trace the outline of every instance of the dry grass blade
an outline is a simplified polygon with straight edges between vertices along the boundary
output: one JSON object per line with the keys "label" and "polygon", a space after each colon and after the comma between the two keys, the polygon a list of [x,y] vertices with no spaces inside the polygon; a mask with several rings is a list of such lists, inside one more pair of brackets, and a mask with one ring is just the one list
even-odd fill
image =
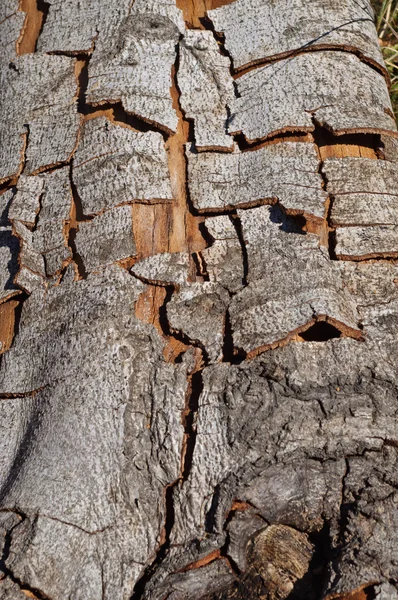
{"label": "dry grass blade", "polygon": [[391,77],[391,86],[390,93],[395,114],[398,122],[398,0],[372,0],[376,15],[376,26],[385,61]]}

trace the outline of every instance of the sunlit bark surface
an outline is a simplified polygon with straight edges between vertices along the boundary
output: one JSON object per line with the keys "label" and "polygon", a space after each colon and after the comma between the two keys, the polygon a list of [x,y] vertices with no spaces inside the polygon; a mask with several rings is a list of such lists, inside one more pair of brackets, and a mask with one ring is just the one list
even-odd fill
{"label": "sunlit bark surface", "polygon": [[0,8],[1,137],[0,180],[0,600],[322,600],[398,600],[398,287],[398,138],[388,93],[388,81],[368,0],[46,0],[2,0]]}

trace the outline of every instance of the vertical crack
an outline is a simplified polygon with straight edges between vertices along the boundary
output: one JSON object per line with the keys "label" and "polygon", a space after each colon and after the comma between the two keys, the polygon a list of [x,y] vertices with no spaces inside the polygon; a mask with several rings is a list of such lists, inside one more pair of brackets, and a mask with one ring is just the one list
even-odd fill
{"label": "vertical crack", "polygon": [[170,536],[174,523],[175,515],[173,497],[174,488],[178,485],[179,480],[176,481],[166,486],[164,491],[165,513],[165,521],[161,535],[161,540],[154,559],[146,568],[134,587],[130,600],[141,600],[144,596],[147,585],[158,567],[163,561],[167,555],[170,545]]}
{"label": "vertical crack", "polygon": [[[176,133],[168,136],[165,145],[167,156],[174,202],[154,206],[133,204],[134,233],[137,249],[138,259],[162,252],[188,252],[190,256],[189,281],[199,281],[203,279],[198,273],[197,264],[194,257],[207,246],[201,230],[204,219],[193,207],[189,194],[185,145],[193,141],[191,124],[186,118],[180,104],[180,91],[177,80],[180,56],[179,55],[179,43],[176,47],[176,60],[172,68],[170,92],[173,106],[178,118]],[[136,316],[144,321],[154,324],[168,342],[164,352],[166,358],[170,363],[178,360],[181,352],[185,352],[189,346],[201,346],[181,333],[170,329],[165,313],[165,306],[170,299],[174,289],[167,290],[167,298],[165,292],[156,286],[148,286],[137,304]],[[153,228],[140,228],[140,222],[153,222]]]}
{"label": "vertical crack", "polygon": [[[334,199],[329,193],[325,203],[325,214],[321,228],[317,232],[320,237],[320,243],[328,249],[330,260],[337,260],[335,249],[336,242],[335,229],[331,223],[331,215]],[[321,149],[323,143],[325,143],[325,131],[316,120],[315,115],[313,115],[312,120],[314,127],[313,136],[319,159],[318,172],[322,180],[322,189],[327,193],[328,180],[324,168],[324,155]]]}
{"label": "vertical crack", "polygon": [[82,205],[76,186],[73,180],[73,158],[70,165],[70,183],[72,198],[71,203],[70,218],[65,227],[65,234],[66,242],[72,254],[72,259],[76,266],[77,273],[76,274],[77,279],[87,279],[87,274],[83,260],[77,250],[75,241],[76,239],[76,235],[79,229],[79,223],[90,220],[92,219],[84,216]]}
{"label": "vertical crack", "polygon": [[[338,136],[319,123],[314,112],[312,118],[314,129],[312,134],[314,143],[317,149],[319,160],[319,167],[318,172],[322,179],[322,188],[328,193],[328,180],[324,168],[324,162],[327,158],[336,157],[340,158],[349,157],[355,157],[370,158],[374,160],[379,160],[383,158],[380,153],[381,141],[380,135],[376,134],[346,134]],[[314,231],[321,237],[320,244],[328,248],[330,260],[338,260],[335,253],[336,241],[336,228],[333,224],[331,215],[333,209],[334,197],[329,194],[325,206],[325,215],[322,226]]]}
{"label": "vertical crack", "polygon": [[188,388],[186,396],[186,403],[183,415],[182,421],[184,429],[184,436],[181,461],[181,474],[180,479],[182,483],[187,480],[191,471],[194,451],[196,443],[196,419],[199,406],[199,399],[204,387],[202,374],[203,366],[203,361],[202,354],[199,349],[196,353],[196,358],[195,365],[189,377],[188,384]]}
{"label": "vertical crack", "polygon": [[355,505],[355,503],[349,503],[345,501],[346,491],[346,482],[348,477],[350,473],[350,467],[349,458],[345,458],[346,468],[344,474],[342,478],[341,489],[342,487],[341,496],[340,514],[339,523],[339,532],[336,547],[341,548],[344,542],[344,537],[348,524],[349,515],[351,511]]}
{"label": "vertical crack", "polygon": [[80,114],[85,115],[88,113],[88,107],[86,103],[86,95],[88,84],[89,78],[88,69],[92,54],[90,52],[89,54],[76,55],[75,68],[75,75],[77,86],[77,109]]}
{"label": "vertical crack", "polygon": [[184,429],[184,437],[182,445],[181,462],[181,468],[179,477],[173,482],[167,485],[164,489],[165,521],[161,532],[159,545],[156,551],[155,556],[151,563],[146,567],[143,573],[136,583],[130,600],[141,600],[145,595],[146,589],[149,582],[157,569],[169,553],[171,533],[174,525],[175,518],[174,499],[174,490],[181,485],[188,479],[192,464],[192,460],[196,441],[196,417],[199,405],[199,398],[203,389],[203,382],[202,378],[203,362],[201,350],[196,350],[195,363],[191,371],[188,376],[188,386],[186,396],[186,402],[182,417],[182,422]]}
{"label": "vertical crack", "polygon": [[[0,343],[0,356],[10,349],[15,339],[19,332],[19,327],[22,313],[23,305],[29,296],[24,289],[14,282],[21,266],[20,261],[21,243],[13,228],[9,231],[10,237],[10,249],[15,248],[15,255],[12,249],[12,263],[15,263],[15,271],[11,267],[10,279],[7,286],[11,284],[15,289],[17,296],[3,303],[0,310],[2,321],[2,328],[8,330],[6,334],[6,340],[2,334],[2,339]],[[25,124],[26,132],[24,135],[24,145],[21,154],[21,164],[20,171],[11,182],[14,187],[17,185],[20,175],[25,171],[27,156],[27,151],[29,140],[29,126]],[[13,225],[8,219],[7,214],[7,227]]]}
{"label": "vertical crack", "polygon": [[[150,580],[169,552],[171,534],[174,524],[175,515],[174,502],[174,490],[188,479],[191,468],[196,441],[196,419],[199,403],[199,398],[203,388],[202,371],[207,361],[206,349],[180,332],[171,329],[167,317],[167,305],[176,289],[172,286],[167,286],[163,295],[154,300],[152,309],[153,324],[157,326],[163,336],[169,341],[169,345],[177,345],[185,353],[189,347],[194,348],[195,360],[194,366],[188,375],[188,382],[185,406],[182,415],[183,436],[180,471],[178,478],[164,488],[165,518],[160,537],[160,543],[154,557],[134,586],[131,600],[141,600],[144,596]],[[173,205],[159,205],[158,210],[162,211],[160,217],[167,227],[164,246],[158,250],[159,240],[155,239],[151,240],[152,252],[189,252],[191,257],[191,276],[194,281],[200,278],[197,274],[198,266],[193,257],[207,246],[201,230],[204,218],[198,214],[191,203],[189,195],[187,170],[188,166],[185,151],[185,144],[194,142],[192,135],[192,124],[186,119],[180,104],[180,92],[177,79],[179,64],[179,44],[176,48],[176,61],[172,71],[172,82],[170,90],[174,108],[178,117],[178,126],[175,134],[169,136],[166,143],[174,201]],[[152,294],[151,290],[157,286],[148,286],[148,294]],[[174,362],[178,362],[180,355],[176,357],[172,351]]]}
{"label": "vertical crack", "polygon": [[[181,331],[173,329],[170,326],[167,315],[167,305],[170,301],[175,291],[174,285],[164,286],[165,294],[163,302],[158,309],[158,323],[161,334],[168,340],[173,340],[186,350],[192,347],[201,352],[201,360],[204,366],[208,364],[208,354],[205,347],[197,340],[193,340]],[[154,285],[150,287],[158,287]]]}
{"label": "vertical crack", "polygon": [[[247,357],[247,353],[242,349],[235,347],[233,337],[233,330],[231,322],[229,310],[226,311],[224,330],[223,351],[223,356],[222,361],[227,363],[234,364],[241,364]],[[230,296],[233,297],[234,293]]]}
{"label": "vertical crack", "polygon": [[247,249],[243,234],[242,224],[240,218],[236,212],[230,215],[230,219],[235,229],[241,248],[242,253],[243,269],[242,286],[245,287],[249,284],[248,283],[249,265]]}

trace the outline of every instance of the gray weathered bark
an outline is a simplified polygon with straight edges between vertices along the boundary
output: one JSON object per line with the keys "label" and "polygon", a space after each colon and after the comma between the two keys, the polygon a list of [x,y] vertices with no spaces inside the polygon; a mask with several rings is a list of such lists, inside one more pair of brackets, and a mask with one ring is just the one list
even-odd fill
{"label": "gray weathered bark", "polygon": [[243,600],[398,599],[398,429],[397,425],[398,299],[398,136],[388,95],[388,82],[368,0],[119,0],[3,0],[0,7],[1,137],[0,184],[0,527],[1,531],[0,600],[42,599],[53,600]]}

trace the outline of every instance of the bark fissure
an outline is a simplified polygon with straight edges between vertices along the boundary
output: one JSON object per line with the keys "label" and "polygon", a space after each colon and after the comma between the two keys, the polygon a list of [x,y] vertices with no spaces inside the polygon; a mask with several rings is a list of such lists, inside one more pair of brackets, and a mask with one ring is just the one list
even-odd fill
{"label": "bark fissure", "polygon": [[[242,286],[245,287],[248,285],[249,265],[248,254],[245,240],[243,234],[241,221],[238,215],[235,211],[230,217],[232,223],[235,229],[241,248],[242,255],[243,271]],[[241,206],[238,208],[242,208]]]}
{"label": "bark fissure", "polygon": [[[165,285],[166,293],[163,304],[159,308],[159,321],[163,334],[165,338],[172,338],[180,342],[188,348],[195,348],[201,352],[203,365],[208,365],[208,355],[205,346],[198,340],[192,339],[182,331],[171,328],[170,325],[167,314],[167,306],[176,290],[175,286]],[[152,285],[155,285],[152,281]]]}
{"label": "bark fissure", "polygon": [[269,145],[283,143],[288,141],[295,142],[309,143],[313,142],[313,137],[310,132],[303,132],[294,130],[292,131],[287,130],[285,131],[278,132],[264,139],[252,140],[248,140],[243,133],[236,133],[231,136],[241,152],[254,152]]}
{"label": "bark fissure", "polygon": [[79,230],[79,223],[90,221],[91,217],[84,216],[81,200],[79,196],[78,191],[73,179],[73,159],[70,164],[70,171],[69,173],[72,198],[71,201],[70,218],[65,227],[65,238],[72,255],[72,259],[76,267],[76,273],[77,279],[87,279],[87,272],[83,260],[76,247],[76,235]]}
{"label": "bark fissure", "polygon": [[[195,349],[196,356],[194,367],[188,375],[188,386],[181,424],[184,430],[181,455],[180,474],[176,480],[165,487],[165,520],[160,537],[161,541],[151,563],[147,566],[134,587],[131,600],[139,600],[144,597],[147,586],[158,569],[167,556],[170,546],[170,538],[174,523],[175,512],[173,495],[176,488],[181,486],[188,479],[192,463],[196,440],[196,417],[199,397],[203,388],[202,371],[208,360],[206,348],[200,341],[191,339],[184,333],[171,328],[167,315],[167,306],[176,290],[175,286],[165,284],[163,299],[155,301],[152,310],[158,314],[152,319],[157,323],[164,338],[180,345],[184,354],[191,348]],[[203,218],[199,217],[190,200],[187,179],[187,162],[185,154],[185,144],[194,142],[192,135],[192,125],[185,116],[180,104],[180,92],[177,81],[179,62],[179,48],[177,45],[176,62],[172,71],[172,80],[171,93],[175,110],[178,116],[178,125],[176,133],[168,137],[166,144],[169,157],[169,167],[174,188],[176,205],[162,208],[167,221],[177,219],[177,233],[181,222],[183,235],[174,239],[170,224],[166,241],[166,247],[161,247],[163,251],[190,251],[191,255],[206,247],[201,229]],[[192,259],[192,269],[194,280],[197,276],[195,263]],[[173,360],[179,362],[181,355],[180,351],[178,354],[172,353]],[[153,286],[159,286],[159,282],[146,280]],[[156,241],[152,240],[152,249],[156,246]]]}
{"label": "bark fissure", "polygon": [[[84,115],[86,120],[99,117],[104,116],[116,125],[126,126],[134,131],[145,132],[152,131],[160,133],[166,142],[172,133],[171,131],[162,127],[158,124],[154,122],[146,120],[140,115],[128,112],[124,109],[122,101],[118,100],[94,104],[81,100],[79,108],[79,112]],[[81,97],[84,98],[84,91]]]}
{"label": "bark fissure", "polygon": [[187,480],[191,471],[193,457],[196,441],[196,418],[199,406],[199,399],[203,389],[203,382],[202,371],[204,367],[202,358],[199,353],[196,359],[196,367],[189,377],[188,390],[186,396],[186,404],[182,418],[184,430],[184,434],[183,447],[181,459],[181,475],[180,479],[182,484]]}
{"label": "bark fissure", "polygon": [[223,362],[231,364],[240,364],[247,359],[247,353],[242,349],[236,347],[234,343],[233,336],[233,332],[230,315],[229,311],[227,310],[225,318],[224,332],[223,347]]}
{"label": "bark fissure", "polygon": [[61,523],[66,525],[77,529],[90,536],[97,535],[101,534],[115,527],[115,524],[109,525],[101,529],[95,530],[88,530],[73,523],[49,515],[44,513],[37,513],[39,514],[29,515],[33,518],[44,518]]}
{"label": "bark fissure", "polygon": [[[15,305],[14,299],[9,303],[12,312],[12,330],[8,334],[6,342],[5,351],[11,348],[17,335],[18,335],[23,306],[29,295],[22,287],[17,284],[19,289],[14,293],[18,296],[15,300],[17,302]],[[25,125],[26,132],[24,135],[24,144],[21,153],[21,164],[20,169],[16,176],[11,180],[12,186],[16,189],[20,176],[24,173],[27,159],[27,151],[29,143],[29,137],[30,129],[28,124]],[[18,249],[18,270],[16,274],[10,276],[10,283],[14,284],[16,278],[21,267],[19,261],[19,257],[21,250],[21,241],[15,230],[13,223],[9,220],[7,212],[7,223],[12,226],[12,236],[18,239],[19,244]],[[0,360],[2,354],[3,344],[5,340],[2,340],[0,350]],[[3,312],[3,323],[8,320]],[[15,307],[11,307],[11,303],[13,303]]]}
{"label": "bark fissure", "polygon": [[314,230],[320,235],[321,243],[328,248],[331,260],[338,260],[335,249],[336,247],[336,227],[332,222],[332,212],[335,198],[333,194],[330,194],[328,187],[329,182],[325,168],[325,160],[330,157],[337,156],[346,156],[371,158],[378,161],[382,158],[380,153],[381,143],[380,135],[366,134],[347,134],[342,136],[338,136],[333,132],[322,126],[317,120],[314,113],[312,120],[314,126],[313,139],[318,151],[319,159],[319,167],[318,171],[322,179],[322,186],[325,191],[328,192],[328,196],[325,207],[325,217],[323,222],[320,227]]}
{"label": "bark fissure", "polygon": [[174,524],[175,513],[174,511],[173,494],[175,487],[179,485],[180,479],[167,485],[164,491],[165,519],[164,525],[160,537],[161,541],[155,553],[155,557],[151,563],[147,566],[135,585],[133,591],[132,595],[130,600],[140,600],[145,597],[146,587],[156,571],[162,563],[166,557],[170,546],[170,537]]}

